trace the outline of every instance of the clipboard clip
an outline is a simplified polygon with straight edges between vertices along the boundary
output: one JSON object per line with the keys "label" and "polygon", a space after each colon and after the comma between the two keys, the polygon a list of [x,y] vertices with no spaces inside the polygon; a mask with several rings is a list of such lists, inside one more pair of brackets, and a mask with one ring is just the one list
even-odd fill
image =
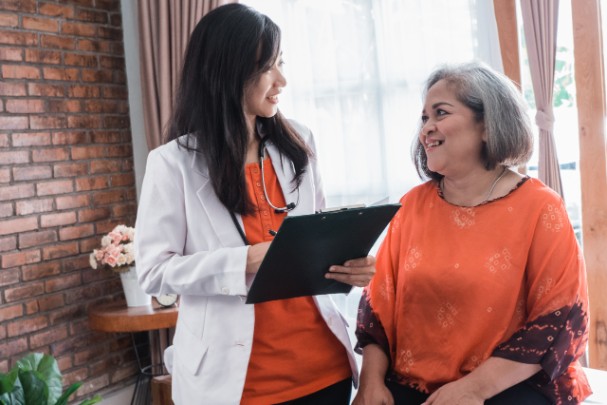
{"label": "clipboard clip", "polygon": [[355,205],[350,205],[334,207],[327,208],[316,211],[316,214],[320,214],[333,212],[344,211],[351,209],[363,208],[367,205],[363,204],[353,204]]}

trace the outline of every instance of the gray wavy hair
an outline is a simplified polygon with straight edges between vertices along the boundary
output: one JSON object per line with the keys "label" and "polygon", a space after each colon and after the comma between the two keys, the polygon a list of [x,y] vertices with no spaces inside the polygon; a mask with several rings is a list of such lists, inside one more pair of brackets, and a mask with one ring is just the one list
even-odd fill
{"label": "gray wavy hair", "polygon": [[[512,166],[526,163],[531,156],[533,149],[533,136],[531,122],[526,111],[527,107],[520,92],[508,78],[479,62],[472,62],[458,65],[443,65],[433,72],[426,81],[423,92],[424,100],[431,87],[441,80],[445,80],[454,91],[457,99],[473,111],[478,122],[484,122],[487,141],[484,145],[482,155],[487,170],[491,170],[500,165]],[[425,150],[418,137],[414,142],[412,152],[415,166],[420,177],[439,180],[444,176],[428,169]],[[420,124],[418,135],[421,130]]]}

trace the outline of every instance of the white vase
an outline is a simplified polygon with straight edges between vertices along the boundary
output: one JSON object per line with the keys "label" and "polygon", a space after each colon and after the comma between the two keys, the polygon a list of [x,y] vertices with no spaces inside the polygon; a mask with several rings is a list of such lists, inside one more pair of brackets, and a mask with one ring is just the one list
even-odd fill
{"label": "white vase", "polygon": [[120,273],[121,280],[128,307],[146,306],[152,304],[152,297],[144,292],[138,282],[136,270],[135,266],[130,266],[128,271]]}

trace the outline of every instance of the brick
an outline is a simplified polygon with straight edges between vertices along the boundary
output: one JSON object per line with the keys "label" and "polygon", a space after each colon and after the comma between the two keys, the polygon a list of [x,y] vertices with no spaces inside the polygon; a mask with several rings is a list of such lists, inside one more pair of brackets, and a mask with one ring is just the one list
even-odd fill
{"label": "brick", "polygon": [[76,222],[76,214],[73,212],[67,212],[63,213],[59,213],[44,215],[42,215],[40,219],[42,227],[50,227],[66,225],[72,224]]}
{"label": "brick", "polygon": [[113,78],[112,71],[104,70],[100,70],[82,69],[82,80],[87,82],[113,83]]}
{"label": "brick", "polygon": [[95,68],[99,66],[97,56],[93,55],[78,54],[70,53],[66,53],[64,56],[64,61],[65,65],[70,66],[74,66],[90,68]]}
{"label": "brick", "polygon": [[46,328],[49,324],[49,319],[45,316],[36,316],[38,317],[23,318],[19,320],[11,322],[7,326],[7,332],[9,337],[14,337],[22,335],[36,331]]}
{"label": "brick", "polygon": [[56,206],[57,210],[61,210],[84,207],[90,205],[90,199],[89,195],[81,194],[77,195],[73,195],[57,197],[55,200],[56,202]]}
{"label": "brick", "polygon": [[26,96],[26,88],[25,83],[13,83],[0,81],[0,96]]}
{"label": "brick", "polygon": [[80,272],[76,272],[68,275],[63,275],[50,279],[45,282],[45,288],[47,292],[55,292],[65,290],[76,287],[82,285],[81,274]]}
{"label": "brick", "polygon": [[37,249],[33,249],[35,250],[22,251],[14,253],[6,253],[1,256],[1,268],[8,268],[20,266],[26,264],[36,263],[41,261],[41,252]]}
{"label": "brick", "polygon": [[17,245],[17,239],[14,235],[10,237],[4,237],[0,238],[0,252],[2,252],[16,249]]}
{"label": "brick", "polygon": [[23,305],[19,304],[15,304],[17,305],[12,305],[8,306],[0,307],[0,318],[3,322],[11,320],[23,316],[24,312]]}
{"label": "brick", "polygon": [[[54,325],[66,322],[70,322],[73,320],[87,315],[85,307],[80,304],[84,301],[76,301],[76,306],[70,306],[68,301],[65,306],[59,310],[52,311],[49,315],[52,325]],[[58,344],[54,351],[61,354],[67,351],[73,352],[76,348],[88,345],[88,342],[81,340],[72,341],[73,340],[64,345]],[[65,295],[66,299],[72,296],[71,290],[70,293]]]}
{"label": "brick", "polygon": [[0,168],[0,183],[9,183],[11,180],[11,172],[9,168]]}
{"label": "brick", "polygon": [[32,334],[29,338],[30,344],[30,349],[35,349],[44,346],[52,344],[54,342],[62,340],[68,337],[68,331],[66,325],[59,325],[54,328],[40,332]]}
{"label": "brick", "polygon": [[71,156],[73,160],[91,159],[102,158],[107,157],[107,148],[104,146],[75,146],[71,148]]}
{"label": "brick", "polygon": [[75,16],[74,7],[70,5],[64,5],[49,3],[40,3],[38,7],[39,7],[39,13],[45,15],[56,17],[61,17],[65,19],[69,19]]}
{"label": "brick", "polygon": [[65,22],[62,26],[61,32],[64,34],[76,36],[87,37],[97,37],[97,32],[96,25],[90,24],[88,20],[86,23],[74,22]]}
{"label": "brick", "polygon": [[10,340],[6,339],[0,340],[0,353],[2,353],[2,357],[8,358],[11,356],[16,355],[20,353],[23,353],[28,350],[28,345],[27,338],[22,337],[16,339]]}
{"label": "brick", "polygon": [[102,207],[103,208],[86,209],[78,211],[78,222],[82,223],[85,222],[92,222],[106,219],[110,219],[111,213],[110,208]]}
{"label": "brick", "polygon": [[95,346],[87,348],[83,350],[79,351],[74,354],[74,364],[79,365],[87,364],[94,360],[101,358],[105,354],[106,348],[100,345]]}
{"label": "brick", "polygon": [[65,50],[69,50],[74,49],[76,41],[74,38],[70,38],[62,35],[58,36],[54,35],[48,35],[44,34],[40,36],[40,43],[42,47],[47,48],[52,48]]}
{"label": "brick", "polygon": [[9,10],[18,11],[22,13],[36,13],[36,0],[3,0],[1,4],[2,4],[2,9]]}
{"label": "brick", "polygon": [[[127,101],[128,99],[128,89],[124,86],[114,86],[110,87],[103,87],[103,97],[109,99],[115,99]],[[118,112],[123,112],[121,108],[115,111]],[[106,112],[111,112],[110,110]],[[116,104],[119,105],[121,104]]]}
{"label": "brick", "polygon": [[22,181],[42,179],[48,179],[52,177],[52,168],[49,166],[24,166],[19,167],[13,167],[13,177],[15,181]]}
{"label": "brick", "polygon": [[61,54],[59,51],[55,51],[46,49],[35,49],[29,48],[25,50],[25,61],[33,63],[57,65],[61,63]]}
{"label": "brick", "polygon": [[11,186],[4,186],[0,187],[0,201],[14,200],[19,199],[26,198],[34,196],[34,188],[32,184],[19,184]]}
{"label": "brick", "polygon": [[41,282],[36,282],[38,283],[21,284],[16,287],[12,288],[8,288],[4,291],[6,302],[13,302],[37,296],[44,294],[44,284]]}
{"label": "brick", "polygon": [[32,162],[51,162],[64,161],[69,159],[69,152],[67,148],[53,148],[49,149],[38,149],[32,151]]}
{"label": "brick", "polygon": [[29,33],[13,31],[4,30],[0,30],[0,44],[18,45],[25,46],[35,46],[37,42],[37,35],[34,33]]}
{"label": "brick", "polygon": [[101,26],[98,30],[98,37],[112,40],[117,41],[121,41],[122,39],[122,30],[121,28],[117,28],[105,27]]}
{"label": "brick", "polygon": [[54,175],[56,178],[69,177],[73,177],[87,175],[89,172],[87,163],[59,163],[54,165],[53,170]]}
{"label": "brick", "polygon": [[[10,128],[12,130],[27,129],[29,128],[28,121],[28,117],[24,116],[0,116],[0,129],[6,129]],[[0,157],[0,161],[5,162]]]}
{"label": "brick", "polygon": [[13,28],[17,28],[18,26],[19,20],[18,15],[17,15],[13,13],[0,13],[0,26],[5,27]]}
{"label": "brick", "polygon": [[77,45],[76,49],[82,51],[88,52],[103,53],[107,54],[112,52],[112,46],[110,41],[101,40],[93,39],[79,39]]}
{"label": "brick", "polygon": [[16,213],[21,216],[44,212],[48,212],[53,210],[53,202],[52,198],[42,198],[44,199],[37,198],[39,199],[16,201]]}
{"label": "brick", "polygon": [[36,314],[40,312],[39,310],[38,303],[36,299],[34,299],[25,302],[25,311],[26,315],[31,315]]}
{"label": "brick", "polygon": [[0,221],[0,235],[5,235],[27,231],[37,229],[38,225],[37,218],[21,218],[17,219],[12,219],[8,220]]}
{"label": "brick", "polygon": [[100,60],[99,60],[101,68],[114,69],[124,69],[125,67],[125,62],[123,57],[113,56],[100,56]]}
{"label": "brick", "polygon": [[111,157],[119,157],[132,158],[133,155],[131,146],[127,144],[128,145],[112,145],[108,147],[108,156]]}
{"label": "brick", "polygon": [[[93,249],[96,249],[100,247],[100,242],[101,236],[97,235],[94,235],[93,237],[82,239],[79,240],[79,248],[80,252],[89,252],[89,253],[93,251]],[[87,265],[88,267],[88,262]]]}
{"label": "brick", "polygon": [[39,68],[34,66],[20,65],[8,65],[4,64],[1,70],[4,79],[28,79],[32,80],[41,78],[41,73]]}
{"label": "brick", "polygon": [[15,269],[6,269],[0,270],[0,287],[4,287],[12,285],[19,283],[20,279],[20,274],[18,268],[13,268]]}
{"label": "brick", "polygon": [[121,14],[113,13],[115,14],[111,14],[110,18],[111,20],[110,25],[117,27],[122,27],[122,16]]}
{"label": "brick", "polygon": [[[55,294],[53,295],[46,295],[38,299],[38,305],[41,312],[47,311],[64,306],[65,302],[63,294]],[[56,340],[62,340],[61,338]]]}
{"label": "brick", "polygon": [[13,204],[11,203],[0,203],[0,218],[7,218],[5,217],[13,216],[14,214]]}
{"label": "brick", "polygon": [[9,143],[9,139],[8,134],[0,134],[0,148],[7,148],[10,146]]}
{"label": "brick", "polygon": [[28,93],[30,96],[53,97],[62,97],[66,95],[65,87],[60,85],[47,84],[37,83],[28,83]]}
{"label": "brick", "polygon": [[[85,111],[90,112],[96,112],[116,114],[119,113],[127,114],[129,110],[128,103],[125,98],[124,100],[89,100],[85,101],[84,106]],[[104,98],[111,98],[106,95],[106,90],[103,88]]]}
{"label": "brick", "polygon": [[8,61],[17,62],[23,61],[23,50],[20,48],[11,48],[5,47],[7,48],[0,48],[0,60],[4,61]]}
{"label": "brick", "polygon": [[97,176],[93,177],[80,178],[76,179],[76,191],[85,191],[94,190],[105,189],[109,187],[109,180],[107,176]]}
{"label": "brick", "polygon": [[117,172],[121,171],[122,164],[122,160],[115,160],[106,159],[102,160],[95,160],[91,161],[90,166],[90,170],[92,174],[107,173]]}
{"label": "brick", "polygon": [[66,118],[62,116],[50,116],[44,115],[46,116],[30,116],[30,128],[33,129],[54,129],[52,128],[62,129],[66,127]]}
{"label": "brick", "polygon": [[89,142],[89,138],[86,132],[82,131],[72,131],[68,132],[56,132],[52,134],[52,140],[53,144],[58,145],[74,145],[81,144]]}
{"label": "brick", "polygon": [[132,173],[128,173],[113,175],[110,178],[111,183],[112,187],[118,187],[131,186],[135,184],[135,182],[134,173],[130,172]]}
{"label": "brick", "polygon": [[46,132],[37,132],[33,133],[12,133],[12,142],[14,147],[40,146],[50,145],[51,139],[50,133]]}
{"label": "brick", "polygon": [[45,106],[44,101],[37,99],[10,99],[5,102],[5,108],[7,112],[12,113],[40,113],[45,111]]}
{"label": "brick", "polygon": [[42,252],[42,256],[44,260],[51,260],[60,258],[65,257],[77,255],[79,253],[78,248],[78,242],[70,242],[46,247],[43,247]]}
{"label": "brick", "polygon": [[105,25],[110,21],[106,12],[94,10],[86,10],[80,9],[76,11],[75,19],[81,20],[89,22],[93,22]]}
{"label": "brick", "polygon": [[104,124],[104,119],[97,115],[92,115],[72,115],[67,117],[67,124],[68,128],[85,128],[90,129],[99,128],[103,128]]}
{"label": "brick", "polygon": [[21,249],[53,243],[58,240],[57,233],[53,230],[44,230],[28,233],[23,233],[19,235],[19,248]]}
{"label": "brick", "polygon": [[93,196],[93,203],[96,205],[107,205],[122,202],[127,200],[126,192],[119,189],[117,190],[104,191],[96,192]]}
{"label": "brick", "polygon": [[64,227],[59,230],[59,237],[61,241],[71,240],[76,239],[80,239],[89,236],[94,235],[94,226],[91,224],[86,224],[70,227]]}
{"label": "brick", "polygon": [[31,281],[46,278],[51,276],[55,276],[61,273],[61,266],[59,261],[47,261],[39,263],[25,266],[22,267],[22,276],[24,281]]}
{"label": "brick", "polygon": [[[135,201],[131,203],[121,204],[115,204],[111,207],[112,211],[112,217],[116,218],[131,217],[135,217],[137,210],[137,205]],[[132,222],[130,221],[124,221],[127,222]]]}
{"label": "brick", "polygon": [[78,270],[90,269],[89,258],[89,252],[85,253],[87,254],[82,254],[77,257],[71,257],[68,259],[63,260],[63,271],[67,273]]}
{"label": "brick", "polygon": [[88,86],[77,85],[73,86],[69,86],[67,91],[69,97],[82,98],[96,98],[100,97],[100,88],[97,86]]}
{"label": "brick", "polygon": [[71,180],[58,180],[56,181],[52,181],[41,183],[36,184],[36,192],[38,196],[52,195],[69,193],[73,191],[73,185]]}
{"label": "brick", "polygon": [[59,113],[61,112],[66,113],[76,113],[82,111],[81,100],[48,100],[48,113]]}
{"label": "brick", "polygon": [[122,116],[104,116],[104,128],[126,129],[130,128],[130,120],[128,115],[124,115]]}
{"label": "brick", "polygon": [[34,17],[22,16],[22,22],[23,28],[30,30],[50,32],[58,32],[59,28],[59,22],[55,19],[46,18],[38,17]]}
{"label": "brick", "polygon": [[79,70],[74,68],[55,68],[47,67],[42,70],[43,79],[47,80],[66,81],[79,81]]}

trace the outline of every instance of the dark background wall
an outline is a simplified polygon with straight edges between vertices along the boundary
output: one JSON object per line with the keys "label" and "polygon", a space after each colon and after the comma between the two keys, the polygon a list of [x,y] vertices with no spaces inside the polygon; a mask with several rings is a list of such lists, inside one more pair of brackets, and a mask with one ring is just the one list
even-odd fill
{"label": "dark background wall", "polygon": [[0,372],[5,372],[22,356],[33,351],[51,353],[57,358],[66,384],[81,380],[85,383],[78,393],[79,398],[94,392],[111,390],[132,382],[136,369],[129,335],[92,332],[88,327],[87,310],[93,305],[124,300],[119,277],[108,269],[92,270],[88,263],[88,254],[99,245],[101,237],[119,223],[134,226],[136,199],[120,8],[120,0],[0,0]]}

